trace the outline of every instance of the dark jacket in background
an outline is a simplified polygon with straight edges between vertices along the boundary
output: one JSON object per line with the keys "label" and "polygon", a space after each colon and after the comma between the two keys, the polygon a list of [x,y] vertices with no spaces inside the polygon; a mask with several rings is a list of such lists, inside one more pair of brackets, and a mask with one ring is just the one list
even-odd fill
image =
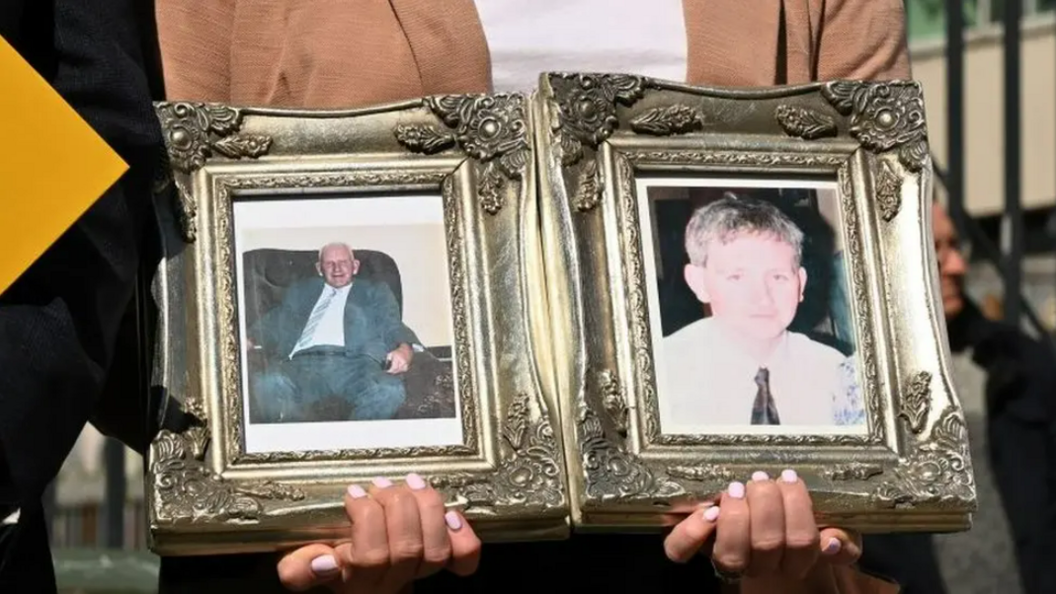
{"label": "dark jacket in background", "polygon": [[958,353],[971,348],[973,361],[986,372],[985,394],[988,420],[989,459],[1012,534],[1024,594],[1056,593],[1056,413],[1056,360],[1049,344],[1033,339],[1017,328],[985,318],[974,304],[969,303],[961,314],[948,325],[951,350]]}
{"label": "dark jacket in background", "polygon": [[[1024,594],[1051,594],[1056,592],[1056,428],[1054,409],[1056,397],[1056,358],[1048,345],[1034,339],[1015,327],[988,319],[969,301],[960,315],[947,321],[951,352],[956,353],[971,352],[971,359],[984,372],[989,462],[1009,525]],[[943,584],[930,536],[926,535],[867,535],[864,540],[862,566],[870,570],[893,577],[904,587],[904,594],[941,594],[947,590]]]}
{"label": "dark jacket in background", "polygon": [[[41,494],[56,475],[86,423],[91,419],[102,432],[114,435],[141,451],[147,441],[147,402],[143,395],[136,323],[137,289],[142,270],[152,269],[157,257],[156,226],[151,189],[163,139],[151,103],[163,96],[153,1],[131,0],[4,0],[0,7],[0,33],[131,167],[0,299],[0,513],[21,509],[19,525],[0,528],[0,592],[46,594],[56,589],[41,505]],[[1,201],[33,201],[35,196],[4,196]],[[107,374],[115,365],[123,368],[121,374]]]}

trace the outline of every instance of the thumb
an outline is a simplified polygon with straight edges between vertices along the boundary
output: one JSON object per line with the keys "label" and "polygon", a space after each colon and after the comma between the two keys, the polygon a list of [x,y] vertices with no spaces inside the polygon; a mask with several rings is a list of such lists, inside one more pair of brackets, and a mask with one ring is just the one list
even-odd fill
{"label": "thumb", "polygon": [[862,539],[859,533],[851,531],[847,531],[837,528],[823,528],[820,533],[821,558],[834,565],[849,565],[857,562],[862,553]]}
{"label": "thumb", "polygon": [[303,592],[315,587],[329,582],[341,575],[341,569],[337,554],[333,548],[319,543],[302,547],[286,554],[280,559],[277,569],[280,582],[287,589],[294,592]]}

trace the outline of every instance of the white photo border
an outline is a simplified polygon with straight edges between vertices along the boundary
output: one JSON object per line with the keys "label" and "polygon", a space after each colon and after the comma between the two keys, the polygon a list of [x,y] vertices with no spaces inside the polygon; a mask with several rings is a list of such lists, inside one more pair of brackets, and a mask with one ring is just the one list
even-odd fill
{"label": "white photo border", "polygon": [[[397,194],[303,197],[255,199],[251,196],[232,200],[239,344],[243,346],[246,335],[244,249],[243,232],[251,230],[278,230],[295,228],[377,226],[381,225],[434,224],[444,228],[443,197],[437,193],[404,195]],[[246,348],[240,348],[241,395],[244,427],[245,453],[293,452],[393,448],[432,447],[464,444],[464,440],[457,375],[462,372],[452,358],[456,417],[439,419],[414,419],[264,424],[250,423],[248,367]],[[450,291],[446,252],[440,264],[444,271],[445,291]],[[336,225],[333,221],[356,221]]]}
{"label": "white photo border", "polygon": [[[736,425],[698,426],[681,425],[674,420],[678,417],[668,407],[662,392],[666,374],[659,298],[657,284],[656,258],[652,220],[652,201],[647,194],[650,187],[700,188],[741,188],[829,190],[838,205],[840,188],[837,180],[798,178],[785,179],[760,176],[736,176],[707,174],[674,176],[639,172],[634,178],[638,221],[641,231],[640,235],[649,317],[651,348],[654,354],[654,377],[661,435],[746,435],[845,436],[868,436],[870,423],[877,421],[869,418],[867,406],[865,423],[851,426]],[[864,387],[865,381],[861,368],[860,358],[856,357],[854,374],[859,387]],[[847,242],[842,225],[836,225],[834,232],[840,234],[843,242]],[[840,205],[840,220],[844,220],[845,214]]]}

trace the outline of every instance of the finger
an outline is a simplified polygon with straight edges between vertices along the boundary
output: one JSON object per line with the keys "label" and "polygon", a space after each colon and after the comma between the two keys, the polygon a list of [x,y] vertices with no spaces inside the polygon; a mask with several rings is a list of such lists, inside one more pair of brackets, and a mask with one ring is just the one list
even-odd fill
{"label": "finger", "polygon": [[743,483],[732,482],[720,500],[721,512],[716,522],[715,542],[713,552],[713,563],[721,570],[737,573],[745,571],[750,560],[751,544],[751,530],[749,506],[745,498],[745,487]]}
{"label": "finger", "polygon": [[417,501],[421,524],[423,552],[416,576],[420,578],[434,574],[445,567],[451,557],[452,549],[447,525],[444,516],[446,511],[443,499],[437,491],[429,486],[419,475],[411,473],[406,478],[406,483]]}
{"label": "finger", "polygon": [[755,472],[747,488],[747,500],[750,511],[751,549],[749,565],[745,573],[751,576],[765,576],[777,573],[780,568],[785,545],[785,518],[784,501],[780,488],[764,472]]}
{"label": "finger", "polygon": [[349,547],[341,550],[348,556],[344,561],[351,569],[350,583],[354,585],[353,590],[358,589],[368,590],[380,583],[389,568],[390,558],[385,515],[385,511],[379,502],[368,496],[367,492],[358,485],[351,485],[348,490],[345,500],[346,511],[351,521],[351,533],[352,541]]}
{"label": "finger", "polygon": [[371,496],[377,500],[385,510],[385,514],[390,560],[389,569],[383,582],[383,591],[396,591],[412,581],[416,574],[424,552],[422,528],[417,499],[405,485],[395,485],[387,479],[376,478],[371,489]]}
{"label": "finger", "polygon": [[708,505],[707,507],[685,518],[675,526],[665,539],[664,546],[668,558],[677,563],[685,563],[692,559],[700,550],[703,545],[715,534],[716,522],[720,514],[720,507],[716,505]]}
{"label": "finger", "polygon": [[452,510],[445,513],[444,517],[451,545],[451,558],[447,567],[450,572],[463,577],[475,573],[478,567],[481,553],[481,542],[464,517],[458,512]]}
{"label": "finger", "polygon": [[857,562],[862,552],[862,544],[861,535],[856,532],[847,531],[837,528],[825,528],[820,531],[820,539],[819,544],[822,558],[835,565],[849,565]]}
{"label": "finger", "polygon": [[790,469],[783,472],[781,478],[777,483],[784,499],[785,527],[785,547],[780,569],[784,575],[801,580],[815,564],[819,553],[820,535],[814,518],[813,503],[805,484],[800,480],[796,472]]}
{"label": "finger", "polygon": [[305,546],[285,554],[280,560],[277,568],[279,580],[286,589],[295,592],[302,592],[331,581],[338,577],[341,571],[335,551],[331,547],[320,544],[314,544]]}

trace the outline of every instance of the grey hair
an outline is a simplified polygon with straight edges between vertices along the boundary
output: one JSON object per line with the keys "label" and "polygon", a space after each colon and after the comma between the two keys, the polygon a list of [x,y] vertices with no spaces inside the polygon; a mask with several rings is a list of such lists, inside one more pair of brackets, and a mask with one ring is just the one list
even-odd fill
{"label": "grey hair", "polygon": [[333,247],[341,247],[347,250],[351,258],[354,259],[355,257],[354,252],[350,246],[346,243],[342,242],[330,242],[321,247],[318,252],[318,261],[322,263],[323,255],[326,249]]}
{"label": "grey hair", "polygon": [[725,192],[722,198],[697,209],[687,225],[685,235],[685,247],[691,263],[703,267],[707,262],[707,246],[712,241],[727,243],[743,232],[769,235],[793,247],[796,267],[801,263],[804,234],[794,222],[771,202],[739,196],[731,192]]}

